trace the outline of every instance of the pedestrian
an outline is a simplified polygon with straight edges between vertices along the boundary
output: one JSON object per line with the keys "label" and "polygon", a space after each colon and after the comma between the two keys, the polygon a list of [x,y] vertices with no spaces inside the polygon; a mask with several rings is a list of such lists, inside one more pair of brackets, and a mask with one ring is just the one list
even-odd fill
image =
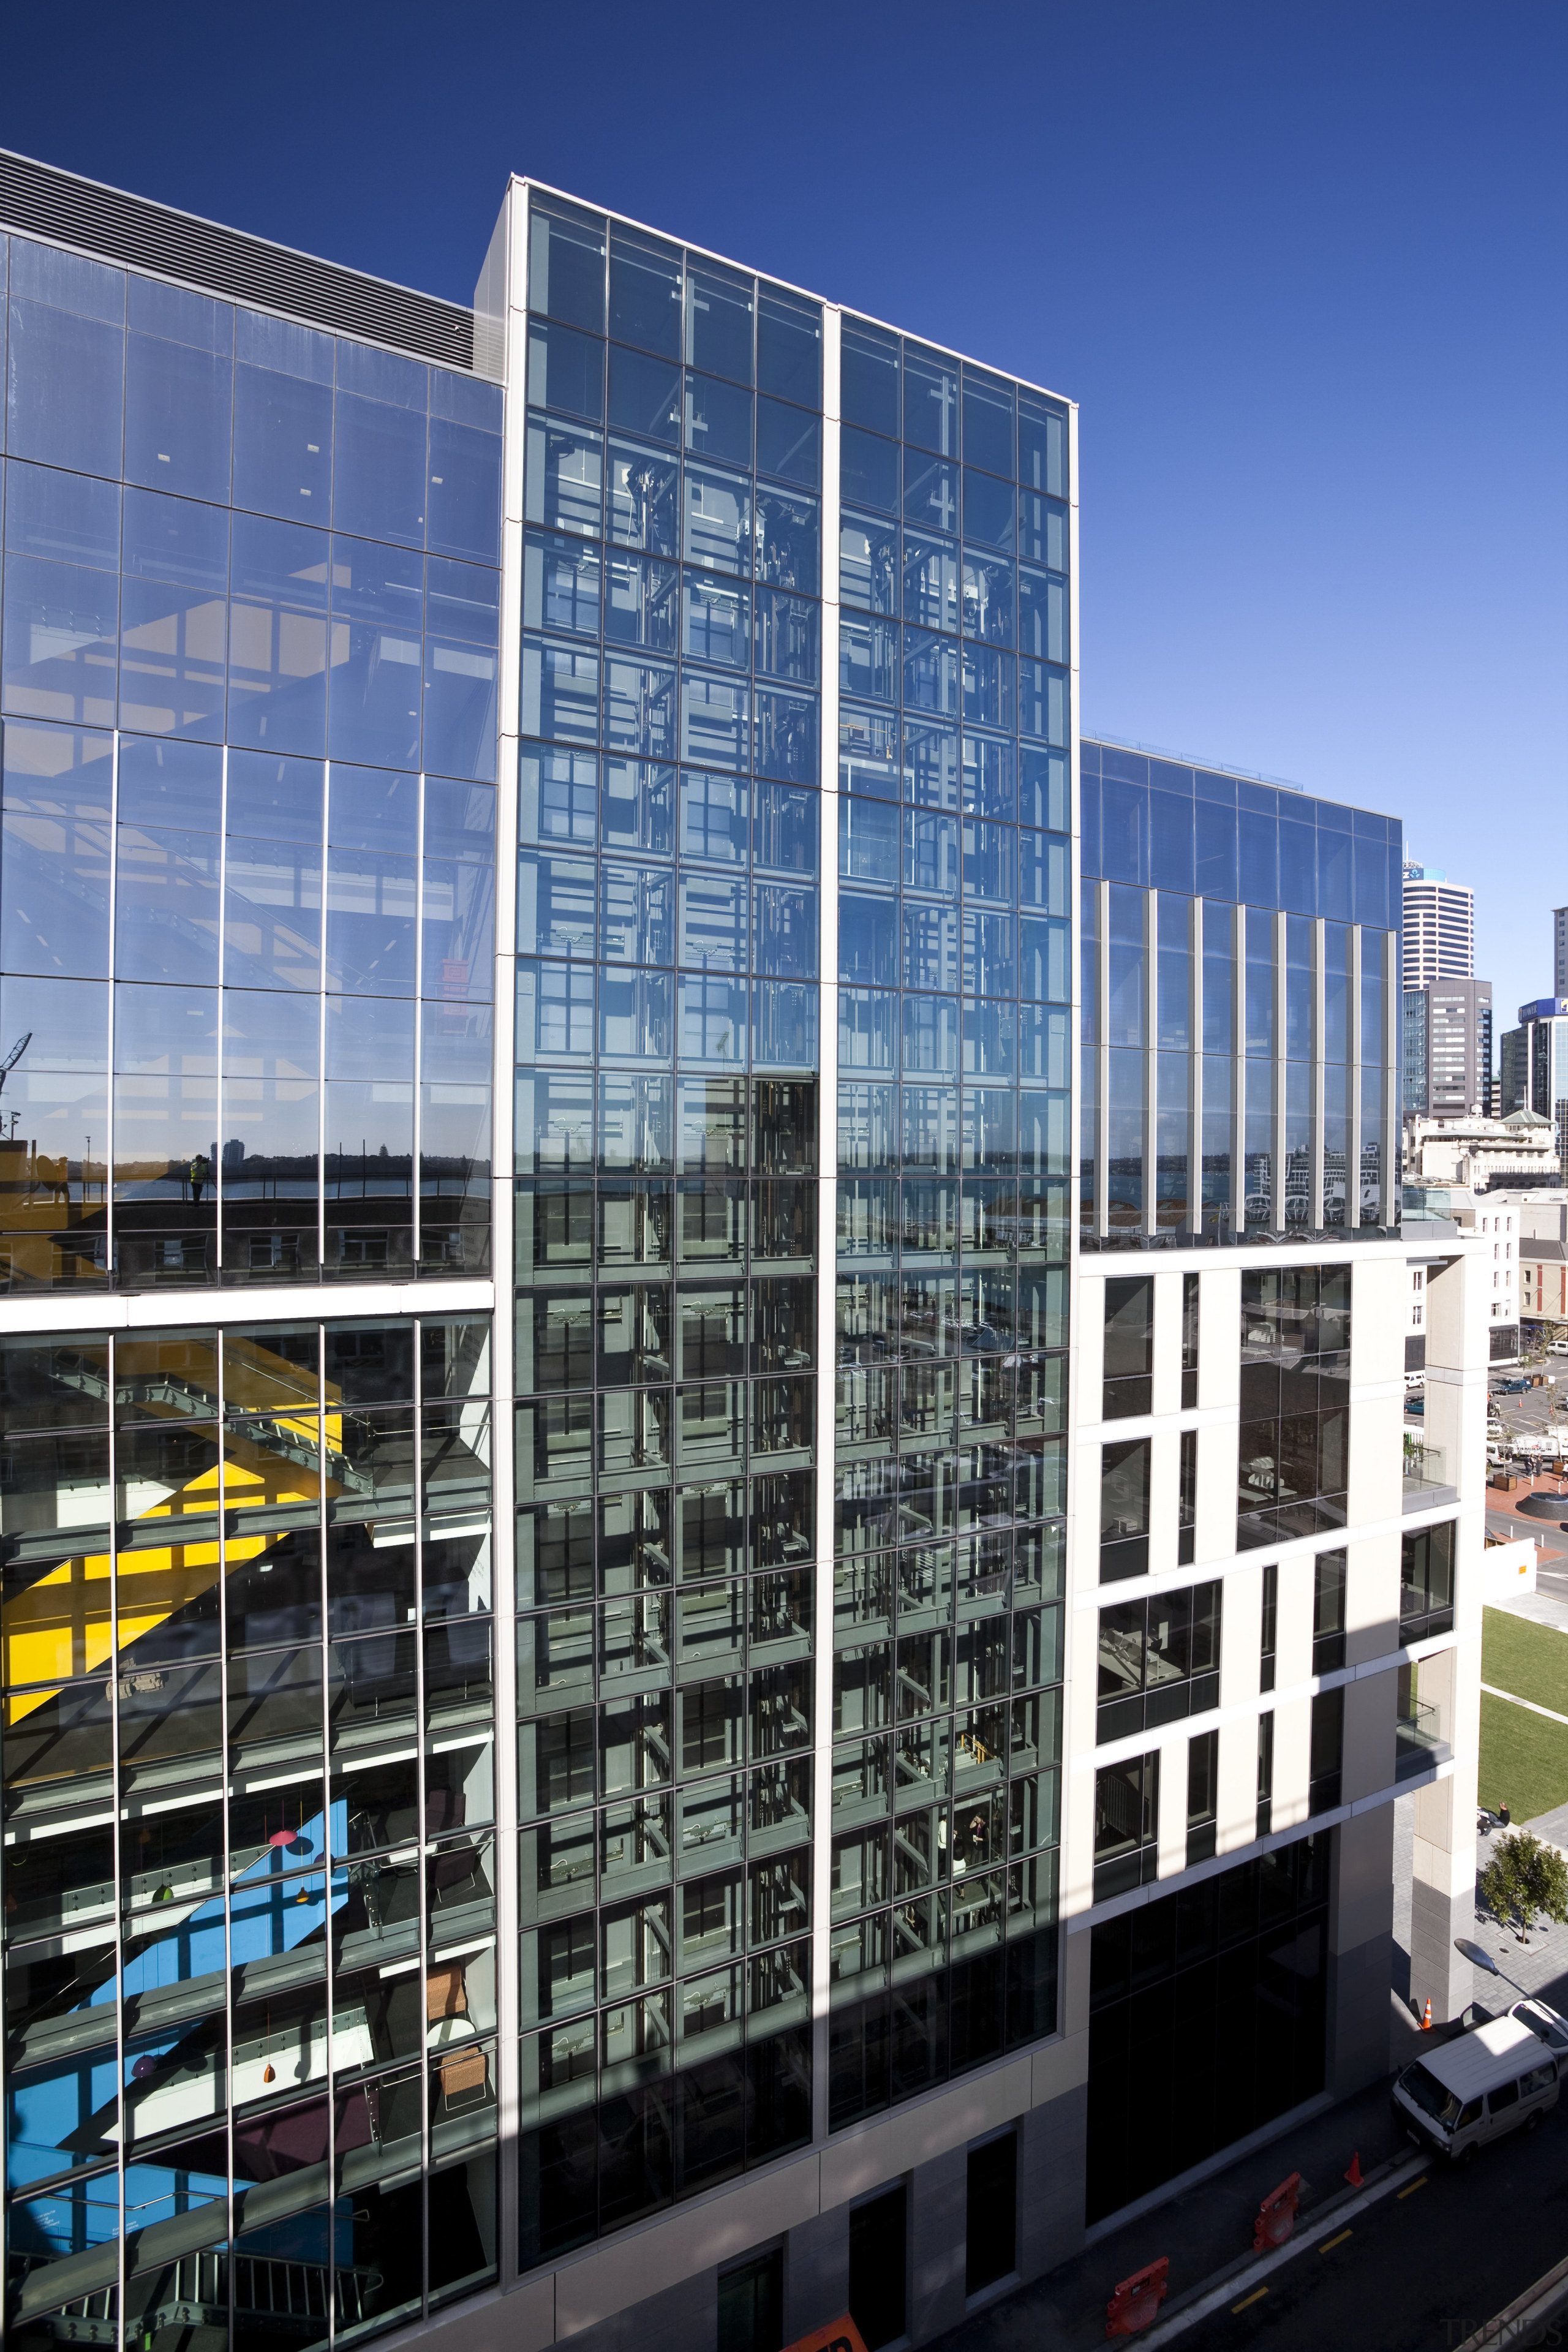
{"label": "pedestrian", "polygon": [[204,1190],[210,1174],[210,1161],[204,1153],[198,1152],[190,1162],[188,1172],[192,1202],[200,1204]]}

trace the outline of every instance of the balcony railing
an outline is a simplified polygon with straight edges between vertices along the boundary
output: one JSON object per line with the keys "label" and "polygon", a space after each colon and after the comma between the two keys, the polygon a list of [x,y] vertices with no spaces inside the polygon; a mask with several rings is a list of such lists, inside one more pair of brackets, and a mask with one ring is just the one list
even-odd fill
{"label": "balcony railing", "polygon": [[1405,1512],[1416,1511],[1442,1502],[1457,1499],[1457,1491],[1450,1479],[1447,1449],[1424,1443],[1406,1430],[1404,1439],[1403,1473],[1403,1507]]}
{"label": "balcony railing", "polygon": [[1442,1735],[1439,1710],[1435,1705],[1416,1699],[1406,1701],[1396,1718],[1396,1780],[1426,1770],[1450,1756],[1451,1747]]}

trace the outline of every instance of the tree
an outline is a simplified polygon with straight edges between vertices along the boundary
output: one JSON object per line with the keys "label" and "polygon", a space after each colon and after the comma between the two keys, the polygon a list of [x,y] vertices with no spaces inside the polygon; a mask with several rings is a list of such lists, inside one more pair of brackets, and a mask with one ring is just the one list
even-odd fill
{"label": "tree", "polygon": [[1517,1922],[1520,1936],[1528,1936],[1539,1915],[1560,1925],[1568,1922],[1568,1862],[1556,1847],[1545,1844],[1527,1831],[1517,1831],[1500,1837],[1481,1876],[1480,1888],[1484,1902],[1502,1925]]}

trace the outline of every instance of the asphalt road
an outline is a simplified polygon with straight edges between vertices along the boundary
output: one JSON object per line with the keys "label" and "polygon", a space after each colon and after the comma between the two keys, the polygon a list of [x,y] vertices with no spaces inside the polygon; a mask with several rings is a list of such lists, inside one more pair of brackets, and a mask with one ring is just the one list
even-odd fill
{"label": "asphalt road", "polygon": [[[1539,2128],[1496,2144],[1460,2173],[1434,2162],[1418,2186],[1390,2196],[1356,2218],[1347,2237],[1325,2252],[1319,2248],[1340,2234],[1331,2222],[1300,2255],[1271,2274],[1266,2294],[1239,2311],[1232,2308],[1194,2327],[1183,2340],[1202,2352],[1255,2346],[1277,2352],[1448,2352],[1563,2259],[1568,2249],[1568,2108],[1562,2102]],[[1238,2282],[1237,2302],[1254,2291]]]}

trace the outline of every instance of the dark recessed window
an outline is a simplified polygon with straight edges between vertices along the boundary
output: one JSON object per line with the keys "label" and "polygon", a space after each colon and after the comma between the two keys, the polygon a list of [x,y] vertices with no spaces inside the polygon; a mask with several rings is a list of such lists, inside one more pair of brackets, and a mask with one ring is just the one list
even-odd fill
{"label": "dark recessed window", "polygon": [[967,2174],[965,2292],[971,2297],[1016,2270],[1017,2134],[1011,2130],[968,2153]]}
{"label": "dark recessed window", "polygon": [[1158,1874],[1159,1752],[1154,1751],[1103,1768],[1096,1773],[1093,1900],[1100,1903],[1155,1879]]}
{"label": "dark recessed window", "polygon": [[849,2309],[868,2352],[873,2352],[906,2333],[907,2186],[903,2182],[851,2212],[849,2219]]}
{"label": "dark recessed window", "polygon": [[1151,1440],[1142,1439],[1104,1446],[1101,1454],[1100,1579],[1102,1582],[1144,1573],[1148,1566]]}
{"label": "dark recessed window", "polygon": [[1151,1410],[1153,1328],[1153,1283],[1151,1277],[1113,1279],[1107,1282],[1103,1375],[1103,1417],[1107,1419],[1148,1413]]}

